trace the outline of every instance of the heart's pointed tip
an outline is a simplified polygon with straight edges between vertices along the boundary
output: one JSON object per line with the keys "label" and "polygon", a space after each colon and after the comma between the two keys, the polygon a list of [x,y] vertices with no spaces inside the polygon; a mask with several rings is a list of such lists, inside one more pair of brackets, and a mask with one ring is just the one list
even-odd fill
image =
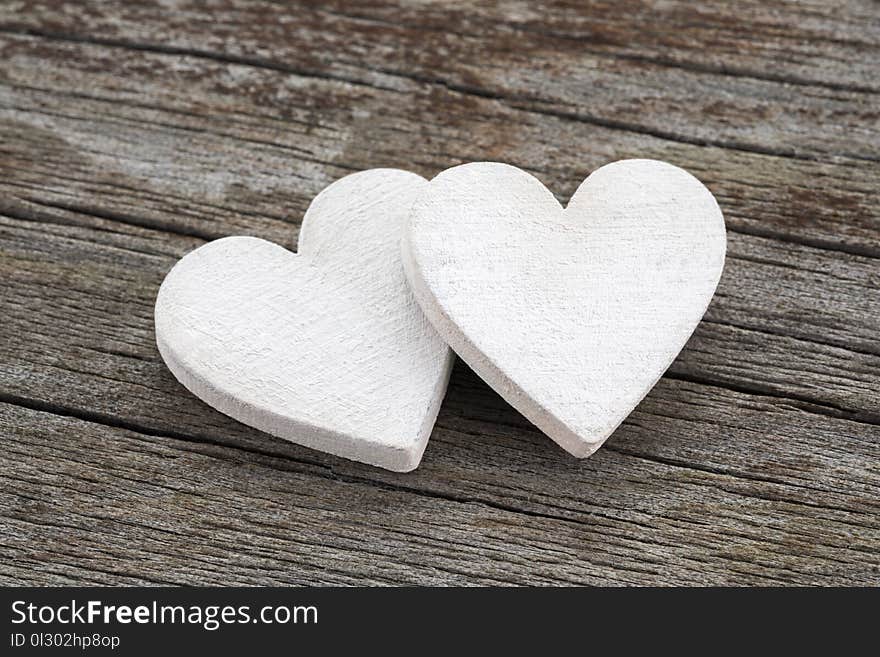
{"label": "heart's pointed tip", "polygon": [[[414,471],[420,466],[427,443],[427,439],[413,446],[394,450],[393,454],[384,460],[384,463],[376,462],[372,464],[390,471],[402,474],[408,473]],[[369,462],[365,460],[362,462]]]}
{"label": "heart's pointed tip", "polygon": [[410,460],[407,460],[403,463],[399,465],[396,464],[387,468],[390,471],[402,474],[413,472],[419,467],[421,461],[421,457]]}
{"label": "heart's pointed tip", "polygon": [[578,459],[584,459],[590,457],[599,450],[602,445],[606,442],[606,437],[598,440],[587,441],[578,437],[576,440],[569,439],[564,442],[558,442],[559,446],[572,456]]}
{"label": "heart's pointed tip", "polygon": [[593,443],[583,443],[573,451],[569,451],[573,456],[579,459],[584,459],[593,455],[604,444],[604,440]]}
{"label": "heart's pointed tip", "polygon": [[592,455],[601,447],[612,434],[617,425],[611,430],[602,429],[598,431],[594,430],[584,431],[583,429],[579,430],[553,416],[549,416],[545,413],[542,418],[534,417],[533,423],[565,451],[576,458],[583,459]]}

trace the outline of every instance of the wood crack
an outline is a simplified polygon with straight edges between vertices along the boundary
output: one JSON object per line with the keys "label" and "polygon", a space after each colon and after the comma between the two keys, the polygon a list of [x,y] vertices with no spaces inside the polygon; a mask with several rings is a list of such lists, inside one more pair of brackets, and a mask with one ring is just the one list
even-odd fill
{"label": "wood crack", "polygon": [[681,371],[677,370],[668,370],[663,376],[668,379],[725,389],[737,393],[757,396],[768,397],[785,401],[802,411],[828,417],[850,421],[873,426],[880,426],[880,414],[872,411],[849,409],[827,401],[819,402],[807,396],[791,392],[783,394],[775,391],[768,387],[755,384],[739,384],[718,380],[690,371]]}
{"label": "wood crack", "polygon": [[[459,504],[484,506],[500,511],[573,524],[592,526],[590,522],[566,516],[535,511],[512,505],[445,492],[425,489],[399,483],[395,484],[362,476],[338,473],[332,466],[318,461],[292,457],[281,453],[233,444],[170,430],[157,430],[129,420],[99,412],[83,410],[0,392],[0,402],[51,414],[124,430],[147,436],[176,439],[184,443],[207,445],[223,449],[249,453],[284,464],[288,470],[291,465],[310,466],[309,471],[294,467],[293,471],[306,475],[364,485],[394,492],[403,492],[430,498],[441,499]],[[678,468],[685,468],[709,474],[809,490],[809,488],[786,482],[749,475],[625,450],[612,444],[605,444],[608,450],[633,457],[654,461]],[[821,505],[808,505],[815,507],[858,514],[855,510]],[[799,503],[788,499],[784,502]]]}
{"label": "wood crack", "polygon": [[[840,343],[819,340],[813,336],[809,337],[798,336],[778,331],[765,327],[760,328],[755,326],[740,324],[715,318],[705,317],[700,321],[704,323],[733,328],[744,331],[754,332],[759,334],[793,340],[828,348],[837,349],[850,353],[875,358],[880,357],[880,353],[862,349]],[[812,400],[816,403],[822,404],[822,400]],[[845,409],[851,412],[857,412],[850,409]]]}
{"label": "wood crack", "polygon": [[[215,240],[218,236],[195,228],[181,226],[168,221],[146,218],[105,209],[55,201],[47,201],[28,197],[25,201],[42,207],[76,213],[135,227],[149,229],[186,237],[193,237],[206,241]],[[12,209],[8,204],[4,204],[0,211],[14,219],[36,223],[52,223],[34,214],[28,214]]]}
{"label": "wood crack", "polygon": [[394,88],[372,84],[353,78],[297,68],[281,64],[272,60],[249,56],[243,56],[161,44],[149,44],[117,39],[113,39],[56,32],[31,28],[19,29],[9,26],[0,26],[0,32],[16,36],[28,36],[63,42],[76,43],[113,48],[118,48],[164,55],[190,57],[214,61],[218,63],[228,64],[275,71],[305,78],[310,78],[397,93],[404,93]]}
{"label": "wood crack", "polygon": [[[4,217],[22,222],[29,225],[21,227],[23,230],[39,234],[46,234],[45,225],[71,226],[75,225],[58,221],[52,221],[44,219],[29,219],[26,214],[18,212],[7,207],[0,207],[0,217]],[[101,245],[110,249],[116,249],[141,256],[164,259],[169,256],[158,252],[151,252],[129,246],[122,246],[114,244],[107,244],[105,243]],[[94,241],[70,235],[65,235],[61,238],[92,246],[96,245]],[[31,225],[42,226],[42,230]]]}
{"label": "wood crack", "polygon": [[[836,91],[870,94],[876,94],[880,91],[872,86],[810,79],[795,75],[778,75],[771,72],[694,62],[653,55],[642,55],[624,52],[616,52],[587,47],[591,42],[588,38],[554,30],[536,29],[524,24],[505,21],[500,24],[512,33],[529,34],[577,43],[580,51],[606,59],[630,61],[690,72],[808,87],[820,88]],[[445,32],[444,28],[436,28],[411,22],[393,22],[374,17],[323,8],[320,13],[364,23],[394,28],[405,27],[415,30]],[[473,32],[456,32],[462,35],[475,39],[483,39],[485,35]],[[481,25],[486,25],[485,21],[480,21]],[[491,27],[498,26],[494,22]],[[850,45],[847,41],[842,45]]]}
{"label": "wood crack", "polygon": [[[828,492],[824,490],[766,477],[759,476],[742,472],[735,472],[705,465],[692,463],[673,458],[626,449],[606,442],[603,447],[613,452],[640,459],[673,467],[697,471],[707,474],[726,476],[741,480],[787,487],[804,490],[811,494]],[[864,512],[850,508],[831,505],[816,504],[779,495],[758,494],[751,491],[747,492],[737,489],[732,490],[716,483],[701,485],[711,485],[727,492],[772,502],[778,502],[829,511],[835,511],[848,514],[857,515],[873,516]],[[859,523],[840,521],[861,528],[869,528],[869,526]]]}
{"label": "wood crack", "polygon": [[859,244],[833,241],[829,240],[765,229],[753,226],[736,225],[726,222],[726,228],[728,232],[774,240],[780,242],[794,244],[822,250],[875,259],[880,259],[880,248],[871,244]]}
{"label": "wood crack", "polygon": [[[756,144],[725,139],[699,138],[619,120],[598,117],[581,112],[539,107],[530,103],[538,102],[545,105],[551,102],[543,99],[521,98],[418,73],[360,65],[363,70],[433,86],[443,87],[452,92],[496,101],[525,112],[652,137],[668,141],[702,147],[713,147],[761,155],[815,162],[821,161],[820,152],[814,154],[801,152],[793,148],[772,148]],[[29,28],[21,29],[0,26],[0,33],[116,48],[121,48],[164,55],[200,58],[221,63],[271,70],[298,76],[338,82],[402,94],[407,93],[394,88],[369,83],[355,78],[295,68],[270,60],[160,44],[151,44],[54,32]],[[880,156],[861,155],[856,153],[821,153],[861,161],[880,162]]]}

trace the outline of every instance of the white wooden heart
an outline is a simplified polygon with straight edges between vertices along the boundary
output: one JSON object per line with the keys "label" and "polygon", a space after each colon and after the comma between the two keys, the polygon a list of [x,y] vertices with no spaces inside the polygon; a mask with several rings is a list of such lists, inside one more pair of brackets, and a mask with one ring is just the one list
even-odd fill
{"label": "white wooden heart", "polygon": [[314,199],[303,220],[297,255],[271,242],[251,237],[229,237],[206,244],[185,256],[168,274],[159,291],[155,310],[156,340],[163,359],[179,381],[202,400],[239,421],[295,443],[395,471],[409,471],[418,466],[445,392],[453,357],[416,304],[406,284],[398,245],[409,209],[428,182],[414,174],[394,169],[376,169],[353,174],[330,185]]}
{"label": "white wooden heart", "polygon": [[696,178],[677,167],[650,159],[614,162],[595,171],[581,184],[565,210],[538,179],[514,167],[497,163],[472,163],[448,169],[433,179],[415,205],[403,242],[404,267],[413,292],[432,324],[466,363],[516,409],[573,455],[584,458],[596,451],[666,371],[703,316],[722,272],[726,247],[725,224],[714,197]]}

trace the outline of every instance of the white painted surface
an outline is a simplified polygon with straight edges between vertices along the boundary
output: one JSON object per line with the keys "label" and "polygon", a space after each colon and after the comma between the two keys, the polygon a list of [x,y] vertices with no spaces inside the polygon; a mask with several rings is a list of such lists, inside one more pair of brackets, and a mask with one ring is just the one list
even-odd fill
{"label": "white painted surface", "polygon": [[564,210],[541,181],[514,167],[496,163],[473,163],[452,168],[435,177],[416,203],[403,243],[404,265],[416,299],[445,340],[490,386],[565,449],[577,457],[587,457],[600,446],[649,391],[678,354],[705,312],[722,272],[726,247],[724,221],[713,195],[694,177],[673,165],[651,160],[626,160],[601,167],[583,182]]}
{"label": "white painted surface", "polygon": [[428,182],[413,173],[381,168],[347,176],[326,188],[308,208],[300,234],[298,255],[267,241],[249,237],[230,237],[208,243],[184,257],[167,276],[159,291],[155,312],[157,344],[165,362],[180,382],[204,401],[237,420],[292,442],[395,471],[408,471],[418,466],[445,392],[453,356],[422,314],[406,285],[398,246],[410,206]]}

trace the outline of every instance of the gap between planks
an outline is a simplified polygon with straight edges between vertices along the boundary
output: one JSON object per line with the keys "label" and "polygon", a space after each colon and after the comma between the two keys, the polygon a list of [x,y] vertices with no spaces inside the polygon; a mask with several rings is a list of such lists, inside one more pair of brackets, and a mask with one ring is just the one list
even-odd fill
{"label": "gap between planks", "polygon": [[[590,524],[576,518],[534,511],[493,501],[404,485],[357,475],[337,473],[332,466],[317,460],[297,458],[271,451],[195,436],[182,432],[153,429],[142,424],[104,413],[75,408],[0,392],[0,402],[14,406],[107,427],[129,431],[144,436],[177,440],[187,444],[208,446],[229,452],[239,452],[264,459],[263,465],[273,469],[355,484],[364,484],[386,490],[401,492],[463,504],[479,504],[496,510],[582,525]],[[608,450],[628,457],[656,463],[669,467],[688,470],[710,475],[806,490],[810,487],[773,479],[690,463],[680,460],[639,453],[611,445]],[[856,515],[865,515],[859,511],[842,507],[808,503],[779,496],[759,497],[761,499]],[[460,430],[438,423],[439,427],[447,431],[460,432]],[[736,494],[751,497],[756,497],[737,490]],[[209,456],[220,457],[212,451]]]}

